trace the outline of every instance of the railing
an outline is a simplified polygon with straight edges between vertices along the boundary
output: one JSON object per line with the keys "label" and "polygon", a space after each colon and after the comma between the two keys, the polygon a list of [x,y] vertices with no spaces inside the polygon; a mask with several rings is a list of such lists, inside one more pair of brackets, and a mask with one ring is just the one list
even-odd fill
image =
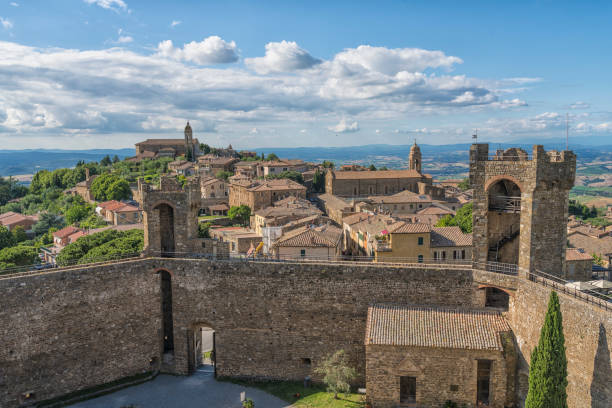
{"label": "railing", "polygon": [[490,197],[489,204],[489,210],[500,211],[505,212],[520,213],[521,207],[521,197],[503,196],[496,196]]}
{"label": "railing", "polygon": [[598,306],[608,311],[612,311],[612,296],[610,295],[593,290],[586,289],[580,290],[576,288],[568,287],[566,283],[572,283],[561,278],[538,270],[526,272],[528,279],[546,287],[550,287],[560,292],[581,300]]}

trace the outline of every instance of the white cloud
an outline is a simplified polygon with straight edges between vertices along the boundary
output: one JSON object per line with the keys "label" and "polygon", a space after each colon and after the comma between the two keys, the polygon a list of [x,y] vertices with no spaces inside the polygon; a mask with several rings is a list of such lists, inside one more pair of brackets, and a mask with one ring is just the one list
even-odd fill
{"label": "white cloud", "polygon": [[334,62],[348,66],[353,69],[358,68],[368,71],[372,71],[392,76],[400,72],[422,72],[428,68],[451,68],[454,64],[459,64],[463,62],[460,58],[452,56],[446,56],[442,51],[432,51],[414,48],[405,48],[391,49],[383,47],[374,47],[367,45],[362,45],[353,49],[347,49],[335,56]]}
{"label": "white cloud", "polygon": [[[0,129],[0,144],[6,144],[9,133],[50,138],[65,134],[105,134],[98,142],[113,134],[129,134],[138,140],[143,132],[175,135],[189,118],[196,133],[219,131],[218,137],[248,138],[272,146],[292,143],[290,136],[307,129],[306,144],[318,143],[323,144],[354,142],[350,133],[359,130],[361,126],[373,129],[406,128],[403,119],[416,119],[412,127],[426,128],[429,117],[451,114],[463,118],[475,109],[494,111],[524,105],[515,95],[508,99],[493,82],[461,75],[402,71],[392,75],[367,68],[367,64],[348,64],[334,60],[323,61],[307,69],[296,69],[289,75],[284,72],[270,72],[266,75],[258,75],[250,69],[234,65],[222,68],[201,65],[237,60],[237,46],[214,36],[200,42],[175,48],[171,41],[161,42],[156,53],[147,55],[119,47],[97,50],[84,50],[30,47],[10,42],[0,42],[0,111],[6,119]],[[554,118],[536,117],[513,119],[516,123],[501,122],[487,126],[518,132],[537,129],[536,123],[552,123]],[[254,128],[267,130],[254,138],[249,132]],[[340,135],[331,142],[328,129]],[[134,138],[114,139],[130,145]],[[390,143],[394,134],[383,132]],[[277,133],[272,133],[273,124],[278,127]],[[601,118],[599,122],[608,122],[611,118]],[[512,89],[509,82],[502,86]],[[543,130],[554,129],[548,124]],[[121,29],[119,36],[127,36]],[[529,125],[521,125],[521,119]]]}
{"label": "white cloud", "polygon": [[570,109],[588,109],[591,107],[590,104],[580,101],[579,101],[570,105]]}
{"label": "white cloud", "polygon": [[271,42],[265,45],[266,52],[264,57],[250,58],[245,59],[245,64],[260,74],[266,74],[276,72],[287,72],[311,68],[316,65],[321,63],[321,60],[314,58],[305,50],[299,47],[296,42],[283,41],[279,42]]}
{"label": "white cloud", "polygon": [[301,128],[300,133],[307,133],[307,130],[306,129],[302,129]]}
{"label": "white cloud", "polygon": [[170,25],[170,27],[174,28],[175,27],[181,24],[182,22],[183,21],[173,20]]}
{"label": "white cloud", "polygon": [[260,131],[256,128],[252,128],[249,132],[249,134],[258,134],[259,132]]}
{"label": "white cloud", "polygon": [[339,123],[334,126],[332,126],[328,127],[329,130],[334,132],[337,133],[347,133],[356,132],[360,130],[358,122],[354,121],[348,121],[348,123],[344,117],[343,119],[341,119]]}
{"label": "white cloud", "polygon": [[118,11],[119,9],[123,10],[127,10],[127,4],[122,0],[84,0],[84,2],[91,5],[91,4],[95,4],[105,9],[109,9],[111,10]]}
{"label": "white cloud", "polygon": [[184,45],[183,48],[175,48],[171,40],[166,40],[159,43],[157,49],[159,55],[175,59],[193,62],[202,65],[219,64],[236,62],[239,57],[235,41],[227,42],[217,36],[210,36],[199,42],[193,41]]}
{"label": "white cloud", "polygon": [[9,30],[13,28],[13,23],[8,19],[2,18],[4,17],[0,17],[0,23],[4,29]]}
{"label": "white cloud", "polygon": [[117,43],[121,44],[124,43],[129,43],[134,41],[132,36],[120,36],[117,41]]}
{"label": "white cloud", "polygon": [[375,132],[376,134],[380,134],[381,132],[381,130],[380,129],[376,129]]}
{"label": "white cloud", "polygon": [[10,2],[12,3],[8,3],[12,6],[15,7],[19,7],[19,4],[15,2]]}

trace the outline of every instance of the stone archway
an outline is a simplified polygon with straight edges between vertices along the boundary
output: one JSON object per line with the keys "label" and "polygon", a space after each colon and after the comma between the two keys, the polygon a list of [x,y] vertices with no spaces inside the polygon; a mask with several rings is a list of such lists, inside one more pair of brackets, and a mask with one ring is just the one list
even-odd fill
{"label": "stone archway", "polygon": [[217,349],[216,345],[217,339],[217,332],[210,323],[200,321],[191,325],[187,330],[188,338],[188,373],[192,374],[196,371],[204,372],[212,374],[217,377]]}
{"label": "stone archway", "polygon": [[513,177],[497,177],[488,181],[486,185],[487,200],[488,204],[487,219],[487,231],[488,261],[512,264],[518,264],[519,256],[520,225],[521,211],[521,187]]}
{"label": "stone archway", "polygon": [[160,239],[160,249],[162,257],[170,257],[174,256],[176,248],[175,243],[174,218],[174,211],[173,207],[166,203],[162,203],[153,208],[158,212]]}

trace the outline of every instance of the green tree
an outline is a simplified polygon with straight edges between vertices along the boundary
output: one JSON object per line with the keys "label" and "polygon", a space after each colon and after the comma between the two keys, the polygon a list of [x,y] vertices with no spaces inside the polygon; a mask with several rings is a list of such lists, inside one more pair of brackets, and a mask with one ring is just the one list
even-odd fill
{"label": "green tree", "polygon": [[13,234],[9,231],[7,227],[0,225],[0,250],[1,250],[5,248],[13,246],[15,242]]}
{"label": "green tree", "polygon": [[250,207],[246,205],[241,205],[239,206],[233,206],[229,209],[228,214],[229,218],[233,221],[238,223],[242,225],[246,225],[249,221],[251,213]]}
{"label": "green tree", "polygon": [[65,226],[65,222],[63,217],[47,212],[40,214],[38,222],[33,226],[33,230],[36,236],[42,235],[48,232],[50,228],[55,228],[60,229]]}
{"label": "green tree", "polygon": [[210,145],[202,143],[200,145],[200,150],[201,150],[203,154],[209,154],[211,151]]}
{"label": "green tree", "polygon": [[332,161],[325,160],[324,162],[323,160],[322,166],[327,169],[334,169],[335,165]]}
{"label": "green tree", "polygon": [[271,175],[266,178],[273,179],[289,179],[299,183],[303,185],[304,181],[303,177],[301,173],[296,171],[284,171],[280,173],[275,175]]}
{"label": "green tree", "polygon": [[378,169],[381,171],[387,171],[388,169],[388,167],[387,166],[383,166]]}
{"label": "green tree", "polygon": [[268,154],[266,157],[267,162],[268,161],[275,161],[279,160],[279,158],[276,154],[272,153]]}
{"label": "green tree", "polygon": [[459,226],[464,233],[472,233],[472,211],[473,207],[472,203],[468,203],[459,209],[454,217],[448,214],[443,217],[437,222],[435,226],[438,227]]}
{"label": "green tree", "polygon": [[86,218],[91,214],[93,210],[90,206],[83,204],[77,204],[70,207],[64,214],[67,223],[72,224],[80,221]]}
{"label": "green tree", "polygon": [[325,174],[321,172],[317,169],[314,174],[313,177],[312,185],[313,191],[318,192],[323,192],[325,188]]}
{"label": "green tree", "polygon": [[234,173],[227,171],[220,171],[215,174],[215,176],[216,178],[225,180],[226,182],[233,174]]}
{"label": "green tree", "polygon": [[552,291],[549,299],[548,308],[541,331],[539,342],[532,352],[529,376],[529,387],[525,404],[525,408],[567,408],[567,363],[560,305],[557,293]]}
{"label": "green tree", "polygon": [[91,213],[88,217],[80,222],[79,227],[85,229],[93,229],[106,226],[107,224],[105,220],[101,217],[94,213]]}
{"label": "green tree", "polygon": [[211,222],[202,222],[204,223],[199,223],[198,228],[198,237],[201,238],[210,238],[210,228],[212,224]]}
{"label": "green tree", "polygon": [[22,242],[28,240],[28,237],[23,226],[17,226],[10,232],[12,233],[15,244],[17,244]]}
{"label": "green tree", "polygon": [[39,260],[37,247],[32,246],[13,246],[15,247],[10,247],[0,250],[0,264],[3,264],[13,266],[20,266],[31,265],[35,263]]}
{"label": "green tree", "polygon": [[377,170],[374,164],[372,164],[367,168],[371,171],[375,171]]}
{"label": "green tree", "polygon": [[106,194],[108,200],[115,200],[119,201],[131,198],[132,194],[129,184],[125,179],[116,179],[108,188]]}
{"label": "green tree", "polygon": [[112,162],[110,156],[108,155],[106,155],[100,162],[101,165],[104,166],[110,166]]}
{"label": "green tree", "polygon": [[458,184],[458,188],[464,191],[469,189],[470,187],[470,185],[469,178],[465,178]]}
{"label": "green tree", "polygon": [[593,259],[593,263],[600,266],[604,266],[604,262],[602,257],[599,255],[595,253],[592,253],[591,255]]}
{"label": "green tree", "polygon": [[315,372],[324,376],[323,381],[327,386],[327,391],[334,394],[334,398],[338,399],[338,393],[348,393],[350,390],[350,382],[355,378],[356,374],[355,369],[349,366],[347,357],[344,350],[339,350],[321,362],[319,366],[315,368]]}
{"label": "green tree", "polygon": [[114,155],[113,159],[112,160],[113,163],[117,163],[120,162],[120,157],[119,159],[118,155]]}

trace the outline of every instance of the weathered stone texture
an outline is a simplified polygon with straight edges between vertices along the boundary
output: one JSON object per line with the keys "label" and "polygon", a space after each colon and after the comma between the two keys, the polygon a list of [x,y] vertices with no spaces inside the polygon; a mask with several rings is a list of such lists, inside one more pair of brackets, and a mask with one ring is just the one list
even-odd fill
{"label": "weathered stone texture", "polygon": [[[448,400],[471,407],[475,406],[477,387],[477,359],[492,361],[490,380],[490,407],[503,408],[506,403],[508,373],[506,369],[507,365],[504,353],[492,350],[478,350],[388,346],[380,345],[368,345],[366,355],[368,400],[376,401],[375,408],[393,408],[398,406],[400,399],[400,376],[414,376],[417,381],[417,399],[422,407],[441,407]],[[450,389],[452,385],[457,386],[457,390]]]}
{"label": "weathered stone texture", "polygon": [[[612,313],[603,309],[559,292],[568,367],[568,407],[610,408],[612,399],[612,364],[610,358],[612,354]],[[518,289],[509,310],[508,317],[519,347],[519,363],[517,397],[522,407],[528,390],[528,366],[533,349],[538,343],[541,329],[547,309],[551,288],[536,284],[522,278],[518,283]]]}
{"label": "weathered stone texture", "polygon": [[23,401],[23,393],[32,392],[37,401],[151,370],[150,359],[160,356],[160,316],[159,279],[147,266],[146,261],[136,261],[58,272],[50,272],[24,278],[0,278],[0,344],[0,407],[16,406]]}

